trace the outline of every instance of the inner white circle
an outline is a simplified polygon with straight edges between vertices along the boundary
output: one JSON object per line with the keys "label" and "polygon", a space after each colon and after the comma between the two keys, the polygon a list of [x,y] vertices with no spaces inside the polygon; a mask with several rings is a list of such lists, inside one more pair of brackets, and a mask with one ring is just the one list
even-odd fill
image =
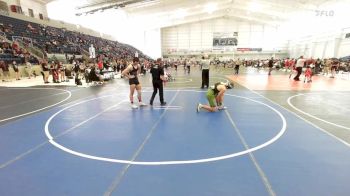
{"label": "inner white circle", "polygon": [[[287,101],[290,106],[294,109],[301,113],[303,113],[303,114],[315,119],[331,125],[341,128],[345,129],[350,130],[350,128],[345,126],[344,126],[334,123],[328,121],[317,117],[298,108],[291,103],[291,100],[296,97],[300,96],[304,96],[306,94],[299,94],[289,97]],[[309,94],[311,94],[310,92]]]}
{"label": "inner white circle", "polygon": [[[280,112],[274,108],[264,103],[245,97],[230,94],[226,94],[226,95],[239,98],[245,99],[263,105],[267,107],[278,114],[282,121],[282,125],[281,129],[276,136],[264,143],[255,147],[247,149],[243,151],[230,154],[222,156],[208,158],[202,159],[189,160],[171,161],[134,161],[117,159],[95,156],[78,152],[65,147],[57,143],[54,139],[50,133],[49,129],[49,125],[52,119],[59,114],[64,111],[70,108],[80,104],[85,103],[90,101],[107,97],[114,96],[112,95],[108,95],[94,98],[76,103],[60,110],[50,117],[45,124],[45,133],[51,144],[60,149],[68,153],[78,156],[90,159],[108,162],[121,163],[125,164],[138,165],[169,165],[186,164],[190,164],[210,162],[216,161],[223,160],[247,154],[265,147],[275,142],[285,133],[287,125],[286,120]],[[200,92],[204,91],[184,90],[182,91]]]}
{"label": "inner white circle", "polygon": [[56,103],[39,109],[29,112],[18,115],[3,119],[0,120],[0,122],[2,122],[17,118],[24,116],[41,111],[46,109],[57,105],[67,100],[71,97],[71,92],[67,90],[62,89],[50,88],[11,88],[11,90],[24,90],[22,89],[29,90],[38,89],[42,90],[46,90],[46,89],[63,91],[64,93],[68,93],[68,96],[64,99]]}

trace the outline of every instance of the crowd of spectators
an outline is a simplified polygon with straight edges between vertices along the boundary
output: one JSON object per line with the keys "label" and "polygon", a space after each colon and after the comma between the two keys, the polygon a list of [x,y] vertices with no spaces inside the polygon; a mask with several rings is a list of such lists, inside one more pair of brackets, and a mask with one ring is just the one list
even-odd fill
{"label": "crowd of spectators", "polygon": [[[278,70],[293,71],[297,62],[300,58],[286,58],[276,59],[272,58],[268,59],[241,59],[239,58],[235,59],[231,59],[221,60],[217,58],[212,58],[210,62],[214,69],[230,68],[234,69],[234,74],[238,74],[239,67],[251,67],[259,69],[264,68],[268,68],[270,75],[272,70]],[[312,74],[315,75],[322,74],[326,76],[334,77],[334,74],[339,73],[350,73],[350,59],[326,58],[323,59],[317,58],[318,59],[308,58],[303,61],[302,67],[304,71],[308,67],[312,70]],[[174,58],[170,59],[166,59],[164,62],[166,67],[173,67],[177,72],[178,66],[183,67],[184,70],[190,70],[190,67],[194,67],[201,64],[200,63],[199,59],[193,58]]]}
{"label": "crowd of spectators", "polygon": [[[31,64],[39,64],[39,61],[26,50],[27,47],[34,46],[42,50],[44,54],[44,58],[41,63],[48,64],[47,54],[52,53],[65,54],[68,63],[79,65],[83,64],[86,69],[91,70],[96,68],[97,73],[102,73],[104,69],[112,67],[114,71],[122,71],[136,54],[142,59],[142,72],[145,74],[152,60],[132,46],[114,41],[88,35],[78,32],[69,31],[65,29],[52,27],[20,20],[0,15],[1,22],[0,25],[0,35],[10,40],[14,37],[20,37],[21,44],[25,47],[20,47],[19,41],[15,40],[11,43],[4,40],[0,40],[0,68],[6,71],[9,67],[10,63],[17,74],[18,72],[18,64],[23,65],[28,62]],[[273,69],[281,69],[290,70],[296,64],[298,59],[291,59],[287,58],[283,59],[256,59],[252,60],[238,59],[221,60],[213,58],[210,63],[217,68],[234,68],[237,75],[240,66],[260,68],[269,67],[269,75]],[[314,74],[321,74],[328,75],[331,70],[349,72],[349,61],[342,61],[336,58],[326,59],[310,59],[305,60],[303,67],[310,67]],[[190,73],[191,67],[200,65],[200,60],[193,58],[181,58],[177,59],[169,59],[165,60],[165,67],[174,67],[176,71],[178,66],[182,65],[187,73]],[[90,46],[94,46],[96,51],[96,58],[84,61],[75,59],[75,55],[87,54]],[[57,73],[63,73],[61,68],[54,68],[63,63],[58,62],[57,59],[53,59],[53,63],[47,68],[52,74]],[[45,83],[49,82],[44,77]],[[63,76],[62,81],[66,81]],[[68,54],[73,56],[69,58]]]}
{"label": "crowd of spectators", "polygon": [[3,22],[0,26],[0,32],[4,33],[9,40],[13,36],[17,36],[31,39],[24,39],[25,44],[32,44],[36,47],[41,49],[45,53],[73,54],[80,55],[87,51],[92,43],[96,49],[97,54],[103,54],[110,58],[132,58],[137,51],[140,58],[148,58],[147,56],[135,48],[129,45],[120,43],[116,41],[107,40],[99,37],[96,37],[77,32],[70,31],[63,28],[57,28],[49,26],[45,26],[40,24],[28,22],[4,16],[0,16]]}
{"label": "crowd of spectators", "polygon": [[[11,44],[9,41],[1,40],[0,45],[0,51],[1,69],[4,70],[3,66],[10,67],[15,64],[18,69],[18,65],[26,65],[28,61],[31,64],[48,64],[47,70],[52,74],[58,73],[58,75],[65,72],[55,70],[61,70],[61,68],[57,68],[57,64],[60,64],[57,59],[49,59],[47,54],[65,54],[67,62],[73,64],[73,62],[90,66],[86,66],[90,71],[93,66],[101,64],[105,66],[113,66],[117,70],[123,70],[127,65],[129,60],[133,58],[136,54],[147,62],[151,59],[135,48],[129,45],[88,35],[78,32],[69,31],[63,28],[58,28],[25,21],[0,15],[0,36],[4,37],[13,42]],[[80,59],[76,59],[75,55],[80,56],[88,54],[89,48],[92,44],[96,50],[96,58],[87,60]],[[27,50],[28,47],[35,47],[40,49],[44,56],[40,61],[31,55]],[[47,76],[46,71],[43,71],[44,81],[48,84]],[[66,81],[66,79],[56,80],[54,82]],[[101,71],[104,69],[99,69],[97,70]]]}
{"label": "crowd of spectators", "polygon": [[6,63],[10,63],[14,61],[16,61],[16,63],[23,64],[27,62],[28,61],[32,63],[38,63],[38,60],[28,52],[25,48],[21,48],[18,43],[18,42],[15,41],[11,43],[9,43],[3,40],[0,40],[0,59],[4,61]]}

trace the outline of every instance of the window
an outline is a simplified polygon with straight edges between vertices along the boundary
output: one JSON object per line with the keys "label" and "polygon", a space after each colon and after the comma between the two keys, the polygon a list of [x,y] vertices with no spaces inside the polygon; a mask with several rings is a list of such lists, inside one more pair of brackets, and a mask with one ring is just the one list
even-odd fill
{"label": "window", "polygon": [[34,13],[32,9],[28,9],[29,15],[30,17],[34,17]]}
{"label": "window", "polygon": [[43,16],[43,14],[39,13],[39,17],[42,21],[44,19]]}

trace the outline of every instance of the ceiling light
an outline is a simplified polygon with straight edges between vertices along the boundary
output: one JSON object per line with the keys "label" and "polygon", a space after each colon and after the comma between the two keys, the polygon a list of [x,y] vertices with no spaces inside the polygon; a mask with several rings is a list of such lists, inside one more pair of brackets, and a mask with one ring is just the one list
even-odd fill
{"label": "ceiling light", "polygon": [[215,3],[209,3],[204,6],[204,11],[210,14],[211,14],[215,11],[217,10],[217,4]]}

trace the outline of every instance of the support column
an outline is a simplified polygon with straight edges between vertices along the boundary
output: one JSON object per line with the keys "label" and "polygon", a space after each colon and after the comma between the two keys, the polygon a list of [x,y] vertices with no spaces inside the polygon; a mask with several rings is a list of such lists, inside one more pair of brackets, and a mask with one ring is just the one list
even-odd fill
{"label": "support column", "polygon": [[340,45],[342,40],[341,38],[335,38],[334,43],[334,57],[338,58],[339,56],[338,57]]}
{"label": "support column", "polygon": [[322,55],[322,59],[325,58],[325,55],[328,44],[329,41],[325,41],[323,50]]}

